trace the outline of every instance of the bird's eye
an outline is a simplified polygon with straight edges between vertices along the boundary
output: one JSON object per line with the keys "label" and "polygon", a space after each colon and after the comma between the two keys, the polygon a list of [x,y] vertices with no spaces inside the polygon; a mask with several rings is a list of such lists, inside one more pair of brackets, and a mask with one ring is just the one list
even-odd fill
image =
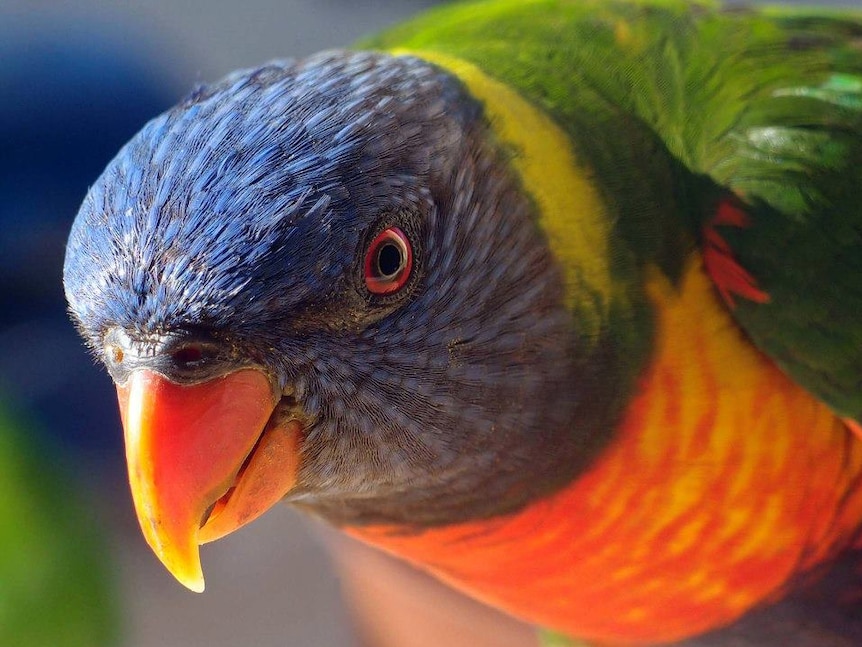
{"label": "bird's eye", "polygon": [[372,240],[366,253],[364,265],[364,279],[366,287],[374,295],[387,295],[392,294],[400,289],[406,284],[410,277],[413,262],[410,242],[402,230],[396,227],[389,227],[383,231]]}

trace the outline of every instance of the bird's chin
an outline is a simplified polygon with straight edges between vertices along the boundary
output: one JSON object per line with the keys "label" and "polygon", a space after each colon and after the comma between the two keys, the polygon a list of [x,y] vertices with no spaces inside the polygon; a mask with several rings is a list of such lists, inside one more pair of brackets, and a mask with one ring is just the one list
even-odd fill
{"label": "bird's chin", "polygon": [[305,426],[304,418],[291,397],[283,397],[274,410],[263,431],[239,468],[233,481],[225,492],[212,504],[203,518],[197,540],[202,544],[222,538],[258,517],[288,494],[295,484],[298,467],[299,450]]}

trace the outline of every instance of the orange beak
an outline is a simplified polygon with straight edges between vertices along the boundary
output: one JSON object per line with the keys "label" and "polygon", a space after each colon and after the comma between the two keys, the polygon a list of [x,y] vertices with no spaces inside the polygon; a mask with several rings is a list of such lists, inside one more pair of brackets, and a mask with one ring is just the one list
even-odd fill
{"label": "orange beak", "polygon": [[124,385],[117,387],[125,435],[127,465],[134,504],[145,539],[165,566],[179,581],[193,591],[203,591],[204,583],[199,554],[199,544],[218,539],[256,518],[283,497],[295,485],[301,421],[272,415],[279,399],[273,392],[269,378],[257,369],[244,369],[191,387],[177,384],[149,370],[135,370]]}

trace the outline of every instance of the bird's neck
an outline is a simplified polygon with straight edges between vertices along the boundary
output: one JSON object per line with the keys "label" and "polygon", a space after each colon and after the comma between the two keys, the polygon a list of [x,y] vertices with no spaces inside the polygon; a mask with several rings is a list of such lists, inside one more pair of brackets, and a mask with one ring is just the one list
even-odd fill
{"label": "bird's neck", "polygon": [[654,358],[639,379],[637,393],[625,412],[614,441],[585,474],[567,488],[510,516],[414,532],[392,527],[352,528],[349,533],[424,567],[451,584],[529,621],[595,640],[633,644],[677,640],[730,622],[757,604],[778,594],[789,578],[818,564],[852,542],[862,519],[862,445],[830,411],[789,380],[748,343],[719,301],[697,257],[677,289],[655,271],[647,286],[657,312]]}

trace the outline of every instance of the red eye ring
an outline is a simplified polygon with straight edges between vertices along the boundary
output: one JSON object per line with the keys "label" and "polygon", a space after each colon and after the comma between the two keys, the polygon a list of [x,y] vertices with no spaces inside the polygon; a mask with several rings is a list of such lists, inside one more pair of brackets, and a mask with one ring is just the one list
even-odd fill
{"label": "red eye ring", "polygon": [[412,269],[412,248],[408,239],[401,229],[394,227],[389,227],[376,236],[371,242],[366,253],[364,264],[364,279],[366,287],[373,295],[387,295],[392,294],[400,289],[406,284],[410,277]]}

